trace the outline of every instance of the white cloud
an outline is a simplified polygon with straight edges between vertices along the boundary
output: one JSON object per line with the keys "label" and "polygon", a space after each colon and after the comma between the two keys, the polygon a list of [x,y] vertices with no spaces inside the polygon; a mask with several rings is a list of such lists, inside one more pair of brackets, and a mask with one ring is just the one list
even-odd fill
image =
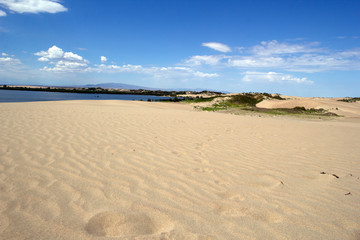
{"label": "white cloud", "polygon": [[221,43],[213,42],[208,42],[206,43],[202,43],[202,46],[204,46],[215,50],[218,51],[226,53],[227,52],[231,52],[230,46],[229,48],[227,45]]}
{"label": "white cloud", "polygon": [[205,73],[198,71],[197,71],[193,73],[194,75],[195,76],[203,78],[208,78],[217,77],[220,75],[216,73]]}
{"label": "white cloud", "polygon": [[2,53],[0,59],[0,72],[20,72],[23,70],[24,66],[22,62],[18,59],[13,56],[9,56],[8,54],[4,53]]}
{"label": "white cloud", "polygon": [[206,73],[199,71],[195,71],[194,69],[187,67],[154,67],[150,68],[146,68],[144,69],[144,73],[151,74],[154,78],[161,79],[179,79],[184,80],[193,79],[214,78],[220,76],[216,73]]}
{"label": "white cloud", "polygon": [[97,65],[97,67],[93,69],[94,71],[99,72],[111,73],[124,72],[131,72],[142,73],[143,71],[143,67],[140,65],[134,65],[128,64],[120,66],[116,65],[111,65],[99,64],[101,65]]}
{"label": "white cloud", "polygon": [[354,49],[341,52],[338,54],[344,57],[360,57],[360,48],[356,48],[358,49]]}
{"label": "white cloud", "polygon": [[305,72],[318,72],[332,70],[350,70],[348,69],[356,70],[353,65],[354,61],[352,61],[348,58],[342,57],[337,54],[324,55],[314,54],[305,54],[300,56],[288,57],[285,61],[285,65],[281,67],[290,71]]}
{"label": "white cloud", "polygon": [[341,69],[345,70],[351,67],[349,59],[344,58],[336,55],[305,54],[304,54],[303,55],[277,56],[235,56],[229,59],[228,62],[227,67],[234,67],[244,69],[252,68],[253,69],[270,69],[268,68],[277,69],[281,69],[289,71],[308,72],[319,72],[323,71],[336,69],[340,70]]}
{"label": "white cloud", "polygon": [[0,6],[2,6],[10,10],[11,11],[19,13],[39,13],[43,12],[50,13],[55,13],[67,11],[67,8],[60,4],[58,0],[0,0]]}
{"label": "white cloud", "polygon": [[48,62],[49,60],[49,59],[45,57],[41,57],[37,59],[39,60],[37,61]]}
{"label": "white cloud", "polygon": [[21,64],[21,61],[17,59],[10,57],[0,57],[0,63],[5,64]]}
{"label": "white cloud", "polygon": [[89,61],[85,59],[77,54],[70,52],[65,52],[60,48],[54,45],[46,51],[41,51],[34,54],[34,55],[39,56],[38,61],[47,62],[50,64],[54,65],[54,67],[45,66],[42,70],[50,72],[86,72],[91,70],[88,65]]}
{"label": "white cloud", "polygon": [[2,53],[0,56],[0,79],[3,81],[7,81],[22,80],[31,78],[33,76],[33,72],[28,68],[18,59],[13,55],[5,54],[7,53]]}
{"label": "white cloud", "polygon": [[6,16],[7,15],[6,12],[5,12],[1,10],[0,11],[0,17]]}
{"label": "white cloud", "polygon": [[107,61],[107,58],[105,56],[101,56],[100,58],[102,63],[103,61],[103,63]]}
{"label": "white cloud", "polygon": [[61,73],[86,72],[91,71],[91,70],[86,63],[76,62],[74,62],[61,60],[57,62],[56,62],[54,67],[49,67],[45,66],[42,70],[49,72],[63,72]]}
{"label": "white cloud", "polygon": [[41,56],[41,58],[39,58],[39,61],[49,61],[51,59],[59,59],[63,57],[64,53],[62,49],[54,45],[46,51],[41,51],[34,54],[37,56]]}
{"label": "white cloud", "polygon": [[232,67],[247,68],[270,68],[282,66],[284,64],[284,60],[280,57],[264,56],[260,57],[252,56],[234,56],[228,60],[228,66]]}
{"label": "white cloud", "polygon": [[307,78],[301,78],[295,77],[291,75],[282,73],[270,72],[254,72],[248,71],[244,73],[244,77],[242,79],[243,81],[250,82],[287,82],[306,83],[314,83],[311,81],[307,80]]}
{"label": "white cloud", "polygon": [[308,52],[312,52],[319,51],[319,50],[312,47],[319,44],[317,43],[312,43],[307,45],[297,44],[280,43],[275,40],[271,40],[273,41],[267,41],[269,42],[264,41],[259,45],[254,46],[251,51],[255,54],[258,55],[263,55],[284,54],[291,54]]}
{"label": "white cloud", "polygon": [[83,57],[80,56],[71,52],[65,52],[64,55],[64,59],[69,61],[73,61],[80,62],[84,61]]}
{"label": "white cloud", "polygon": [[242,53],[244,51],[245,47],[235,47],[236,50],[240,53]]}
{"label": "white cloud", "polygon": [[[138,74],[145,78],[152,79],[159,82],[169,80],[177,83],[183,81],[207,79],[219,77],[221,72],[225,74],[232,74],[234,69],[240,69],[247,72],[242,76],[242,81],[311,83],[311,81],[305,78],[298,78],[294,72],[316,72],[332,70],[360,70],[360,48],[337,51],[320,51],[316,44],[298,44],[280,43],[276,41],[269,42],[263,42],[259,45],[241,49],[241,52],[235,52],[231,54],[201,55],[192,56],[176,66],[164,67],[151,67],[139,65],[127,64],[123,65],[111,64],[106,64],[107,60],[106,56],[100,56],[101,64],[97,65],[91,65],[88,61],[78,54],[71,52],[66,52],[55,45],[46,50],[35,53],[39,60],[45,64],[42,70],[47,72],[70,73],[84,73],[95,72],[103,74],[119,74],[123,73]],[[3,58],[2,62],[9,61],[14,57],[2,54]],[[290,74],[285,72],[293,72]]]}
{"label": "white cloud", "polygon": [[315,42],[308,44],[297,44],[281,43],[275,40],[271,41],[265,42],[246,49],[242,48],[240,53],[229,55],[201,55],[193,56],[186,60],[185,60],[183,64],[194,67],[200,67],[204,66],[222,68],[234,68],[258,70],[262,70],[266,69],[267,71],[282,70],[297,72],[318,72],[332,70],[360,70],[360,49],[358,48],[339,52],[335,51],[326,50],[319,48],[319,43]]}
{"label": "white cloud", "polygon": [[130,73],[150,75],[151,76],[158,79],[185,78],[200,79],[220,76],[216,73],[207,73],[195,70],[189,67],[183,67],[179,66],[175,67],[145,67],[138,65],[127,64],[120,66],[113,64],[109,65],[103,64],[108,59],[102,55],[100,59],[103,63],[99,65],[89,66],[89,61],[74,53],[70,52],[65,52],[60,48],[56,46],[53,46],[45,51],[41,51],[33,54],[40,57],[37,59],[50,65],[42,68],[42,70],[47,72],[72,73],[76,72],[79,73],[89,72],[108,73]]}
{"label": "white cloud", "polygon": [[186,65],[194,66],[198,66],[203,64],[212,65],[217,65],[219,62],[227,57],[223,55],[205,55],[201,56],[193,56],[191,57],[187,60],[185,62]]}
{"label": "white cloud", "polygon": [[133,73],[150,75],[156,78],[178,78],[182,77],[203,78],[210,78],[220,76],[216,73],[207,73],[196,71],[191,68],[187,67],[144,67],[140,65],[134,65],[128,64],[120,66],[116,65],[109,65],[101,64],[92,70],[99,72],[115,73],[128,72]]}

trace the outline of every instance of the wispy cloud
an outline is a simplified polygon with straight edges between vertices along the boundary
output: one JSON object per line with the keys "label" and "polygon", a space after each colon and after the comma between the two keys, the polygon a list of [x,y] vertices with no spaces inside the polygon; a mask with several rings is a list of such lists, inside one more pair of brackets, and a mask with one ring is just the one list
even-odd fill
{"label": "wispy cloud", "polygon": [[215,50],[218,51],[226,53],[227,52],[231,52],[231,48],[228,46],[224,44],[215,42],[208,42],[206,43],[202,43],[202,46],[204,46]]}
{"label": "wispy cloud", "polygon": [[33,75],[32,71],[25,66],[22,62],[13,55],[12,55],[5,53],[1,53],[0,58],[0,77],[1,81],[5,83],[5,82],[11,80],[9,79],[23,80],[28,78],[32,76]]}
{"label": "wispy cloud", "polygon": [[233,57],[229,57],[229,59],[226,65],[226,67],[249,68],[273,68],[282,66],[284,63],[284,59],[280,57],[276,56],[231,56]]}
{"label": "wispy cloud", "polygon": [[67,11],[67,8],[62,5],[59,0],[0,0],[0,6],[5,8],[13,12],[20,13],[35,13],[35,14],[44,12],[47,13],[55,13]]}
{"label": "wispy cloud", "polygon": [[6,53],[1,53],[0,62],[0,71],[13,71],[21,69],[23,66],[22,62],[14,56],[10,55]]}
{"label": "wispy cloud", "polygon": [[339,53],[339,55],[347,58],[352,57],[356,57],[360,58],[360,48],[356,48],[356,49],[347,50]]}
{"label": "wispy cloud", "polygon": [[103,64],[99,64],[101,65],[95,65],[95,67],[91,70],[101,73],[111,73],[128,72],[143,73],[144,70],[142,66],[140,65],[136,65],[126,64],[121,66],[113,64],[109,65]]}
{"label": "wispy cloud", "polygon": [[288,74],[273,72],[254,72],[248,71],[246,72],[245,72],[243,77],[242,80],[248,82],[287,82],[306,83],[314,83],[306,78],[299,78]]}
{"label": "wispy cloud", "polygon": [[191,68],[187,67],[144,67],[140,65],[134,65],[128,64],[120,66],[116,65],[108,65],[102,64],[93,69],[93,71],[111,73],[116,73],[127,72],[141,74],[151,75],[152,77],[161,79],[166,78],[192,77],[203,78],[208,78],[217,77],[220,75],[216,73],[207,73],[195,70]]}
{"label": "wispy cloud", "polygon": [[0,27],[0,34],[1,32],[5,33],[9,32],[9,30],[1,26]]}
{"label": "wispy cloud", "polygon": [[6,16],[7,15],[6,12],[5,12],[1,10],[0,11],[0,17]]}
{"label": "wispy cloud", "polygon": [[268,70],[277,71],[275,70],[302,72],[319,72],[333,70],[360,70],[360,49],[351,49],[344,51],[337,51],[321,48],[319,42],[314,42],[307,44],[280,42],[273,40],[274,41],[263,42],[254,46],[246,48],[242,48],[242,52],[234,54],[212,55],[198,55],[192,56],[185,60],[183,64],[194,66],[202,66],[228,68],[237,68],[247,70]]}
{"label": "wispy cloud", "polygon": [[223,59],[227,58],[226,56],[222,55],[204,55],[200,56],[193,56],[186,60],[185,61],[185,65],[193,66],[197,66],[205,64],[208,65],[218,65]]}
{"label": "wispy cloud", "polygon": [[256,55],[265,55],[286,54],[291,54],[300,53],[315,52],[320,51],[317,49],[313,47],[319,45],[317,42],[305,45],[301,44],[296,44],[280,43],[275,40],[274,40],[266,42],[266,41],[261,42],[261,44],[256,46],[252,47],[251,52],[252,52]]}

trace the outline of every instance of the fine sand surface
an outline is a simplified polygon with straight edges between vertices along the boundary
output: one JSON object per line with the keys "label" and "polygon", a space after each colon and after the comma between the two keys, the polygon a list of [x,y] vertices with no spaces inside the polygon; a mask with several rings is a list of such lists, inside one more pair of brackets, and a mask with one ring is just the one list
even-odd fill
{"label": "fine sand surface", "polygon": [[[122,101],[61,101],[57,102],[0,103],[0,239],[218,239],[360,239],[360,119],[347,117],[330,120],[314,120],[279,117],[240,116],[220,113],[195,111],[188,105],[169,103],[157,103]],[[359,104],[341,103],[341,111],[347,112],[346,105],[355,115],[360,113]]]}
{"label": "fine sand surface", "polygon": [[356,118],[360,120],[360,101],[355,102],[351,103],[340,101],[338,102],[339,98],[323,98],[315,97],[311,98],[305,97],[296,97],[282,96],[287,100],[279,100],[273,99],[265,100],[257,104],[257,107],[264,108],[293,108],[298,106],[300,107],[304,107],[307,109],[313,108],[317,109],[322,108],[328,111],[338,114],[338,115],[347,117],[348,120]]}

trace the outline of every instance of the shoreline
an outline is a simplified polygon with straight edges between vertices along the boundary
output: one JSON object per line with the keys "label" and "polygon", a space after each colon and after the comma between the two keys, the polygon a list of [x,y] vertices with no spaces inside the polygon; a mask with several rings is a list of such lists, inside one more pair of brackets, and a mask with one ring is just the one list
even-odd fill
{"label": "shoreline", "polygon": [[207,91],[198,92],[194,91],[175,91],[157,90],[135,89],[115,89],[111,88],[91,87],[65,87],[43,86],[35,86],[19,85],[21,86],[13,85],[0,85],[0,90],[8,90],[29,91],[52,92],[80,93],[95,94],[107,94],[130,95],[142,95],[161,96],[165,96],[167,97],[181,95],[198,95],[202,94],[213,95],[218,95],[223,94],[219,92]]}

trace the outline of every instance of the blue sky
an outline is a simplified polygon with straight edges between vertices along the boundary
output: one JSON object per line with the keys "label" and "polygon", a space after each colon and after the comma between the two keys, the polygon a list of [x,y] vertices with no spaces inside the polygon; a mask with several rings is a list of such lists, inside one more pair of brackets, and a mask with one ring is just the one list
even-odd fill
{"label": "blue sky", "polygon": [[116,82],[158,88],[201,88],[234,92],[246,92],[250,91],[280,93],[289,95],[342,97],[349,96],[360,96],[360,1],[356,0],[301,0],[286,0],[272,1],[264,0],[220,1],[120,0],[95,1],[87,0],[0,0],[0,84],[78,85],[111,82]]}

